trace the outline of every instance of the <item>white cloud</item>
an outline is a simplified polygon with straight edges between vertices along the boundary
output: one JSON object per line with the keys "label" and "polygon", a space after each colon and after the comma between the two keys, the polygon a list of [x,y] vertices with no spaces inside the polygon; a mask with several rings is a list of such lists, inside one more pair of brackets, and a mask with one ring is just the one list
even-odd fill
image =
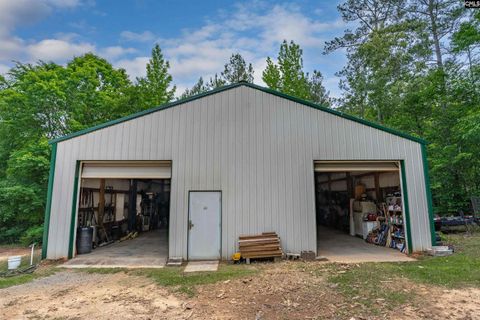
{"label": "white cloud", "polygon": [[31,57],[37,60],[60,61],[89,52],[95,52],[95,45],[88,43],[72,43],[67,41],[56,39],[46,39],[41,41],[27,46],[27,50]]}
{"label": "white cloud", "polygon": [[126,70],[126,71],[130,77],[133,81],[136,77],[142,77],[146,75],[146,65],[151,57],[145,57],[141,56],[143,57],[138,57],[131,59],[122,59],[114,63],[114,66],[118,68],[122,68]]}
{"label": "white cloud", "polygon": [[45,39],[38,42],[27,41],[12,34],[16,27],[33,24],[47,17],[56,8],[72,8],[79,5],[81,1],[77,0],[0,0],[0,62],[11,62],[11,60],[17,60],[21,61],[26,60],[30,62],[40,59],[50,60],[65,59],[66,57],[94,50],[95,46],[88,43],[75,43],[71,41],[77,36],[73,34],[59,34],[57,39]]}
{"label": "white cloud", "polygon": [[126,48],[119,46],[109,46],[111,47],[107,47],[100,50],[99,53],[102,57],[109,59],[115,59],[124,55],[129,54],[135,53],[138,51],[134,48]]}
{"label": "white cloud", "polygon": [[152,41],[155,39],[155,35],[150,31],[145,31],[141,33],[137,33],[130,31],[124,31],[120,33],[120,37],[124,40],[127,41],[148,42]]}
{"label": "white cloud", "polygon": [[[171,66],[170,71],[179,88],[178,95],[187,87],[191,87],[201,75],[206,79],[222,71],[224,65],[232,53],[240,52],[247,62],[253,62],[256,83],[263,84],[261,78],[267,56],[276,57],[282,40],[293,40],[304,49],[306,70],[319,69],[323,72],[319,65],[339,65],[338,71],[344,61],[335,59],[330,61],[320,54],[323,48],[324,41],[330,39],[332,30],[341,30],[345,27],[341,20],[319,20],[323,12],[319,11],[306,14],[295,4],[271,4],[261,1],[237,4],[231,11],[219,11],[214,17],[210,17],[203,25],[194,29],[184,29],[179,37],[169,38],[159,38],[151,31],[134,32],[126,30],[120,33],[119,41],[150,43],[158,42]],[[86,4],[93,6],[93,2],[77,0],[20,0],[10,1],[0,0],[0,63],[7,66],[12,59],[31,62],[40,59],[63,63],[74,56],[90,52],[96,53],[112,61],[114,66],[125,68],[132,80],[145,75],[145,66],[150,57],[142,55],[131,57],[137,52],[135,48],[116,45],[101,47],[94,43],[83,40],[81,36],[75,33],[58,33],[50,38],[36,41],[12,36],[14,28],[29,22],[33,23],[45,18],[55,10],[63,10]],[[332,74],[327,74],[325,84],[334,94],[338,81]],[[77,27],[84,36],[88,32],[85,21],[79,21],[69,24]]]}
{"label": "white cloud", "polygon": [[51,8],[45,3],[41,1],[31,0],[17,0],[13,1],[3,0],[0,3],[0,35],[5,36],[19,24],[31,24],[40,20],[50,13]]}
{"label": "white cloud", "polygon": [[318,51],[314,56],[317,62],[322,60],[320,53],[323,48],[325,40],[330,37],[328,33],[336,29],[341,29],[345,26],[341,20],[325,21],[318,21],[306,15],[295,5],[276,5],[269,7],[267,3],[259,2],[245,4],[238,4],[234,12],[223,12],[215,19],[208,20],[202,27],[192,30],[183,30],[182,37],[157,39],[171,65],[171,73],[176,83],[180,83],[181,87],[193,85],[200,75],[207,79],[212,75],[222,71],[224,65],[232,53],[240,52],[245,59],[253,64],[256,83],[263,84],[261,77],[266,64],[266,56],[276,57],[280,43],[284,40],[293,40],[305,50]]}

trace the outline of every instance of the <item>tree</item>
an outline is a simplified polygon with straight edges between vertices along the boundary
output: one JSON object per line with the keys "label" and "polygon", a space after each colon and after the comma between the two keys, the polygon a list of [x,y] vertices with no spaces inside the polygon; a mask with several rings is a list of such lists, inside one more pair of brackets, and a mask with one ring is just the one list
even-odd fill
{"label": "tree", "polygon": [[322,83],[323,77],[319,71],[314,70],[312,77],[310,78],[308,73],[303,72],[303,52],[299,45],[291,41],[289,44],[285,39],[280,47],[276,65],[269,56],[267,59],[267,65],[262,75],[262,79],[269,88],[300,98],[310,100],[315,102],[324,103],[329,105],[328,95]]}
{"label": "tree", "polygon": [[209,88],[208,84],[205,83],[202,77],[200,77],[195,85],[190,89],[186,89],[182,94],[180,97],[180,99],[182,99],[195,95],[202,93],[209,90],[208,88]]}
{"label": "tree", "polygon": [[329,106],[332,104],[329,96],[329,92],[325,88],[323,85],[323,76],[320,71],[315,70],[309,80],[310,89],[309,87],[310,95],[310,99],[314,102],[324,106]]}
{"label": "tree", "polygon": [[348,64],[337,74],[342,77],[340,85],[343,92],[339,109],[425,138],[429,141],[428,151],[435,211],[439,213],[451,213],[460,208],[468,210],[469,196],[480,192],[479,180],[480,174],[479,160],[475,156],[478,152],[478,129],[480,97],[479,88],[472,79],[477,79],[480,72],[475,53],[477,46],[477,22],[473,15],[466,18],[460,2],[447,0],[388,1],[372,0],[353,1],[348,0],[338,7],[343,20],[354,25],[353,30],[347,29],[342,37],[338,37],[325,44],[325,53],[342,48],[347,51]]}
{"label": "tree", "polygon": [[468,66],[470,77],[475,80],[474,76],[474,72],[473,68],[476,61],[475,50],[479,47],[480,43],[480,12],[476,12],[476,13],[472,15],[471,19],[462,23],[461,24],[457,31],[453,33],[452,40],[452,52],[455,54],[459,54],[466,53],[468,61]]}
{"label": "tree", "polygon": [[67,76],[67,85],[65,95],[68,115],[65,123],[67,127],[67,132],[77,131],[103,122],[119,118],[132,112],[139,110],[138,106],[129,104],[129,93],[132,86],[124,69],[115,69],[108,61],[93,54],[88,53],[82,56],[76,57],[68,63],[65,72]]}
{"label": "tree", "polygon": [[18,64],[10,70],[5,78],[0,79],[0,242],[22,242],[40,241],[42,233],[42,224],[45,205],[47,181],[51,149],[47,140],[110,120],[135,111],[136,107],[130,104],[129,95],[132,85],[123,69],[116,69],[107,61],[92,54],[87,54],[73,59],[64,67],[54,63],[41,61],[36,64]]}
{"label": "tree", "polygon": [[231,55],[229,62],[225,65],[224,70],[221,74],[221,78],[227,83],[236,83],[241,81],[245,81],[253,84],[254,77],[254,73],[253,68],[251,63],[248,64],[248,67],[242,56],[238,53]]}
{"label": "tree", "polygon": [[159,45],[157,43],[152,50],[151,57],[146,67],[146,77],[137,78],[137,89],[138,101],[136,101],[140,109],[144,109],[160,105],[168,102],[172,100],[174,96],[176,88],[175,86],[171,87],[172,77],[169,73],[170,64],[164,58]]}
{"label": "tree", "polygon": [[179,98],[184,98],[207,91],[229,84],[237,83],[241,81],[246,81],[252,83],[254,79],[254,72],[251,63],[247,64],[243,58],[239,53],[232,54],[232,55],[227,63],[225,64],[224,69],[220,74],[220,77],[217,73],[212,77],[211,77],[207,83],[204,82],[203,77],[200,77],[196,84],[190,89],[186,89]]}

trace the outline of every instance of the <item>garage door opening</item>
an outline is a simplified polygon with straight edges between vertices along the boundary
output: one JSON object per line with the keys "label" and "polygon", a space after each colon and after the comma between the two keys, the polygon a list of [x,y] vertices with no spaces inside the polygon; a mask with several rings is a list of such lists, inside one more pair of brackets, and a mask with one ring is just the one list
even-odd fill
{"label": "garage door opening", "polygon": [[125,267],[142,266],[163,266],[168,258],[168,240],[170,213],[171,167],[170,163],[164,162],[102,162],[82,163],[81,178],[78,195],[77,220],[75,251],[76,258],[71,261],[71,265],[121,266]]}
{"label": "garage door opening", "polygon": [[402,184],[400,172],[400,163],[396,161],[317,161],[315,165],[315,188],[317,235],[317,255],[326,257],[330,260],[345,262],[378,261],[395,261],[409,259],[403,254],[408,252],[404,206],[402,194]]}

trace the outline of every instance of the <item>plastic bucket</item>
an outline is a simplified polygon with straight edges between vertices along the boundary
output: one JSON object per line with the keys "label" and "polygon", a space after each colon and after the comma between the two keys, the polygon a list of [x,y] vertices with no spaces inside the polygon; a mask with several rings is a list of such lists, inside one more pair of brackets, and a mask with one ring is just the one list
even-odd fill
{"label": "plastic bucket", "polygon": [[12,257],[8,257],[8,270],[14,270],[18,268],[20,266],[21,262],[21,256],[10,256]]}

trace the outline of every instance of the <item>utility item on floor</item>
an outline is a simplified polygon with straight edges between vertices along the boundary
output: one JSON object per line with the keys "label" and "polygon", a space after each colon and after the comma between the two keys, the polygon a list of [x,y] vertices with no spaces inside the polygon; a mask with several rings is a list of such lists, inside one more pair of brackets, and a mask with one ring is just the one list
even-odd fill
{"label": "utility item on floor", "polygon": [[8,270],[14,270],[18,268],[21,264],[21,256],[11,256],[9,257],[8,258]]}
{"label": "utility item on floor", "polygon": [[312,251],[301,251],[301,259],[305,261],[314,261],[316,258],[316,253]]}
{"label": "utility item on floor", "polygon": [[232,255],[232,259],[235,263],[236,262],[240,261],[241,257],[241,253],[237,252]]}
{"label": "utility item on floor", "polygon": [[278,258],[283,256],[283,252],[280,246],[280,239],[275,232],[265,232],[259,235],[241,236],[239,238],[239,250],[242,257],[246,259],[248,265],[251,258]]}
{"label": "utility item on floor", "polygon": [[93,228],[91,227],[78,227],[77,230],[77,254],[81,254],[90,253],[92,250]]}

